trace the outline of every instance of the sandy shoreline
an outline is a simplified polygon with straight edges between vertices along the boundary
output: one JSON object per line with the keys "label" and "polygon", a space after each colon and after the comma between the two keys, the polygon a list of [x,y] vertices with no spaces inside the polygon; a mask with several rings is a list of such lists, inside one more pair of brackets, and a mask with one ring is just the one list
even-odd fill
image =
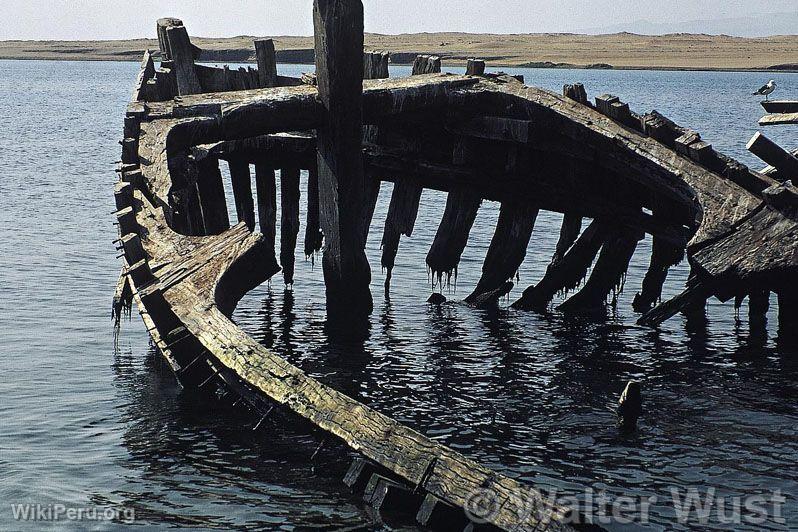
{"label": "sandy shoreline", "polygon": [[[393,62],[399,64],[411,63],[416,54],[424,53],[440,55],[446,65],[460,65],[469,57],[483,58],[491,66],[542,68],[591,68],[681,70],[769,70],[798,71],[798,35],[750,38],[688,34],[649,36],[624,33],[609,35],[548,34],[502,35],[451,33],[431,33],[406,35],[388,35],[366,34],[366,49],[390,50]],[[0,41],[0,59],[139,61],[145,49],[158,50],[157,40],[152,39],[108,41]],[[193,42],[205,51],[200,60],[211,62],[250,62],[254,60],[253,36],[241,36],[229,38],[192,38]],[[313,43],[311,37],[275,37],[279,62],[313,64]]]}

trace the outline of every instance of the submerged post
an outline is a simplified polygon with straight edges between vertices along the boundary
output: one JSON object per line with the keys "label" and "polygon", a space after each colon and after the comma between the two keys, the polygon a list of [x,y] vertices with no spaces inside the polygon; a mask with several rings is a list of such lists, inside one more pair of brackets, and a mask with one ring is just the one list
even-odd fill
{"label": "submerged post", "polygon": [[364,14],[361,0],[314,0],[314,25],[317,83],[320,98],[325,109],[317,135],[318,165],[321,223],[325,239],[323,266],[326,288],[328,314],[370,313],[373,307],[369,284],[372,276],[365,252],[365,240],[362,228],[367,189],[362,158],[363,111],[362,92],[363,80]]}

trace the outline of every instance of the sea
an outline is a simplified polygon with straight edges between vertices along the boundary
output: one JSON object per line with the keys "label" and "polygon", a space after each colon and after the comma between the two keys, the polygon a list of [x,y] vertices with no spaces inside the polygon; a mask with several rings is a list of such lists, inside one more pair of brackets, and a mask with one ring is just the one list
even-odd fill
{"label": "sea", "polygon": [[[320,380],[485,465],[573,505],[607,530],[798,530],[798,351],[779,339],[774,296],[765,333],[750,333],[745,303],[737,313],[732,302],[709,301],[706,320],[688,320],[680,314],[657,329],[637,326],[631,303],[649,263],[650,237],[640,243],[615,307],[602,319],[516,311],[508,305],[542,277],[553,253],[562,215],[541,211],[513,292],[493,310],[477,310],[460,302],[475,285],[499,214],[496,203],[483,202],[453,284],[442,291],[449,301],[439,307],[425,302],[433,290],[424,262],[446,203],[444,193],[425,190],[414,234],[401,242],[390,294],[385,296],[380,261],[380,239],[392,186],[382,186],[367,246],[375,305],[365,340],[351,341],[331,335],[327,326],[320,256],[306,259],[297,248],[295,285],[288,290],[279,275],[245,296],[233,317],[257,341]],[[136,310],[115,334],[110,304],[121,265],[115,245],[113,188],[124,114],[139,64],[129,62],[0,61],[0,354],[0,530],[95,530],[188,528],[206,530],[416,530],[412,516],[378,516],[341,483],[341,470],[351,457],[321,445],[322,435],[279,417],[262,423],[243,407],[183,391],[152,346]],[[744,149],[764,111],[751,93],[772,77],[780,87],[774,96],[798,98],[798,73],[504,69],[525,76],[526,83],[559,92],[566,83],[583,82],[590,97],[611,92],[640,113],[655,109],[700,133],[712,146],[756,168],[764,166]],[[622,436],[615,427],[617,399],[629,379],[642,382],[644,409],[637,432]],[[683,289],[688,267],[684,264],[671,270],[663,295],[672,297]],[[789,149],[798,146],[796,128],[782,125],[765,133]],[[280,74],[297,75],[313,66],[280,65]],[[408,75],[408,67],[392,66],[392,76]]]}

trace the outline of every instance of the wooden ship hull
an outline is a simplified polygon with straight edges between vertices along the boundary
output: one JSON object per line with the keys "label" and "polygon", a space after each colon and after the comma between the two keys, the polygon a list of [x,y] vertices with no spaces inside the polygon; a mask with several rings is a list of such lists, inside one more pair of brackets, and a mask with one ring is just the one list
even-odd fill
{"label": "wooden ship hull", "polygon": [[[159,19],[160,68],[147,52],[125,120],[122,155],[115,195],[124,266],[115,298],[115,315],[134,300],[152,338],[183,386],[235,394],[261,421],[277,409],[305,421],[357,455],[344,481],[375,507],[398,504],[413,509],[420,524],[447,529],[472,525],[509,530],[571,530],[583,528],[569,511],[548,500],[538,489],[497,473],[313,379],[248,336],[230,318],[241,297],[282,270],[285,283],[293,283],[293,254],[299,235],[299,201],[307,200],[304,247],[307,256],[322,250],[329,316],[367,317],[371,309],[370,268],[363,252],[381,180],[395,185],[382,237],[382,264],[390,273],[403,235],[411,235],[423,188],[448,192],[444,215],[426,263],[442,284],[456,269],[482,200],[500,201],[502,209],[479,282],[465,301],[478,306],[492,305],[511,289],[511,280],[524,258],[539,209],[565,213],[556,253],[544,278],[512,305],[518,309],[546,310],[557,292],[576,288],[593,265],[585,283],[561,307],[562,312],[583,312],[605,307],[607,296],[619,286],[634,250],[645,233],[653,235],[652,265],[635,300],[641,323],[655,325],[678,312],[702,307],[707,298],[752,297],[752,312],[765,313],[768,293],[779,293],[781,320],[793,320],[798,298],[794,284],[798,255],[795,188],[774,176],[784,168],[759,173],[716,151],[695,133],[656,113],[637,115],[615,97],[605,95],[590,104],[582,85],[566,86],[563,96],[528,86],[512,76],[485,73],[484,62],[470,60],[465,75],[440,74],[440,59],[420,55],[409,78],[388,79],[388,53],[363,53],[361,3],[315,1],[317,72],[299,79],[278,76],[272,41],[255,41],[259,67],[235,70],[195,64],[198,53],[179,19]],[[676,299],[657,306],[668,269],[687,257],[693,271],[685,291]],[[239,223],[230,227],[219,161],[228,163]],[[276,250],[276,169],[280,170],[282,215],[279,263]],[[308,191],[299,191],[299,171],[309,171]],[[489,510],[474,495],[490,493]],[[254,166],[257,206],[250,188]]]}

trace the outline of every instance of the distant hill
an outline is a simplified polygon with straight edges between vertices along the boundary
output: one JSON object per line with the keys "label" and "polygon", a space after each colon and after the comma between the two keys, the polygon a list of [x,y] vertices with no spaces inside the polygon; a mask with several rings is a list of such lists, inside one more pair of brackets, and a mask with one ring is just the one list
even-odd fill
{"label": "distant hill", "polygon": [[[736,70],[762,70],[778,66],[783,70],[798,70],[798,35],[748,38],[694,34],[679,34],[652,36],[623,33],[604,35],[560,34],[516,34],[508,35],[453,33],[425,33],[398,35],[366,34],[366,49],[391,51],[393,63],[410,63],[417,54],[438,54],[448,65],[464,65],[467,58],[474,57],[485,59],[491,67],[511,66],[646,69]],[[139,60],[145,49],[158,50],[157,40],[152,39],[101,41],[0,41],[0,59],[95,60]],[[249,62],[254,59],[253,36],[241,36],[228,38],[212,38],[192,37],[192,41],[203,50],[200,61],[223,63]],[[279,62],[288,63],[313,63],[313,37],[274,37]]]}
{"label": "distant hill", "polygon": [[602,34],[626,32],[647,35],[662,35],[676,33],[685,33],[747,37],[763,37],[775,35],[793,35],[798,34],[798,10],[797,12],[758,14],[745,17],[717,19],[707,19],[673,23],[663,23],[640,20],[632,22],[583,29],[586,34]]}

